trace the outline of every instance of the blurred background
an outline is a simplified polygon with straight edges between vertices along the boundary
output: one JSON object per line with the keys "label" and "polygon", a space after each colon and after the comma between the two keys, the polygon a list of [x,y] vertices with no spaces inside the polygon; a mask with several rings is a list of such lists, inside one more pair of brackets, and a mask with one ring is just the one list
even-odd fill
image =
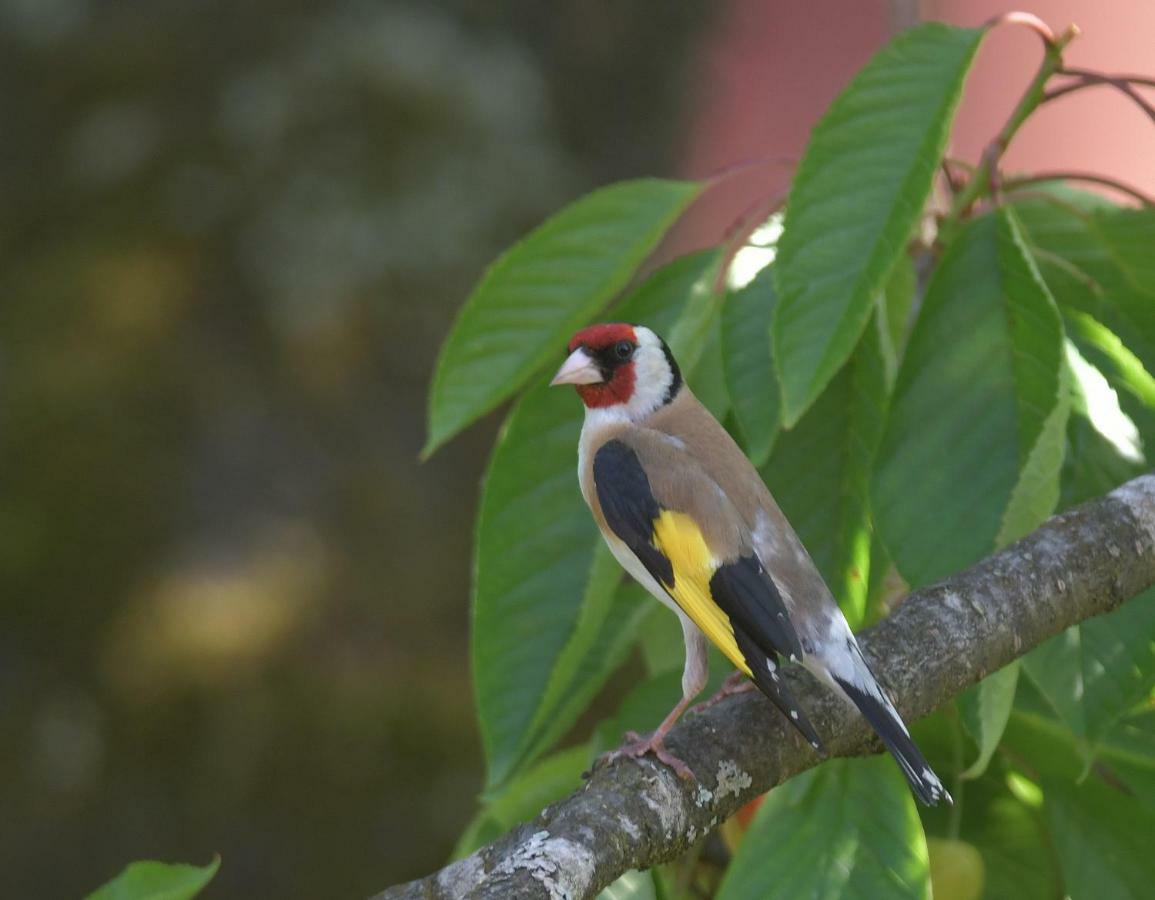
{"label": "blurred background", "polygon": [[[203,863],[219,852],[225,861],[208,897],[358,897],[441,865],[474,809],[482,772],[468,662],[470,540],[478,486],[499,418],[494,416],[419,466],[427,385],[440,338],[489,259],[559,206],[602,182],[642,175],[704,175],[749,159],[765,160],[721,184],[690,213],[663,255],[717,241],[751,195],[784,188],[812,124],[845,81],[894,30],[926,16],[974,25],[1005,6],[976,1],[851,0],[687,2],[628,0],[225,3],[214,0],[0,0],[0,779],[0,896],[78,898],[139,857]],[[1148,124],[1114,94],[1087,91],[1043,111],[1008,156],[1011,167],[1098,169],[1152,191],[1155,139]],[[1057,29],[1074,20],[1084,28],[1070,60],[1120,71],[1155,71],[1155,8],[1143,0],[1028,3]],[[984,49],[961,115],[957,154],[972,159],[998,127],[1037,62],[1037,39],[1027,33],[997,32]]]}

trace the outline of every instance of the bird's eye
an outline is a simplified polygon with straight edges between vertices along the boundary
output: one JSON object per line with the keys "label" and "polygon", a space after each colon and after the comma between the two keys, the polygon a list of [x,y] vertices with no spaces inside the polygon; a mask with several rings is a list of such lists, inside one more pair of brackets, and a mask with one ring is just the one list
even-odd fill
{"label": "bird's eye", "polygon": [[628,360],[632,355],[634,351],[634,345],[629,341],[624,340],[618,342],[614,347],[614,351],[619,360]]}

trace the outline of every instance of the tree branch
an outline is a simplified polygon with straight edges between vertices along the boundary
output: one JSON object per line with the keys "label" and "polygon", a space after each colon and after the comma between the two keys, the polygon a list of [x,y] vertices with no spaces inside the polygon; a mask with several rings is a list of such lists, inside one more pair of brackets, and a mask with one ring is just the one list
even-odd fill
{"label": "tree branch", "polygon": [[[425,878],[385,890],[375,900],[447,900],[451,898],[539,898],[551,900],[589,898],[630,868],[644,869],[682,854],[700,837],[750,799],[821,761],[763,697],[747,692],[685,719],[669,736],[667,744],[699,774],[699,784],[681,781],[672,771],[651,760],[623,761],[595,772],[584,787],[481,850]],[[924,716],[969,686],[1073,624],[1110,611],[1155,583],[1155,475],[1145,475],[1100,498],[1053,518],[1032,534],[962,573],[912,594],[890,617],[861,635],[861,646],[907,720]],[[790,667],[791,685],[835,757],[876,753],[882,748],[860,715],[796,667]]]}

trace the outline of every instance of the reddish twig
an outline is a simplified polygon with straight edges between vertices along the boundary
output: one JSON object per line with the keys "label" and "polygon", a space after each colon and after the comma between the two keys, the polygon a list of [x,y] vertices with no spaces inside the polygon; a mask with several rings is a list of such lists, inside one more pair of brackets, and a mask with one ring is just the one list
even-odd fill
{"label": "reddish twig", "polygon": [[945,158],[941,162],[940,167],[946,182],[949,190],[952,195],[957,194],[961,187],[962,183],[957,180],[951,169],[952,161]]}
{"label": "reddish twig", "polygon": [[[1148,87],[1155,87],[1155,76],[1149,76],[1129,74],[1115,74],[1108,76],[1113,79],[1123,81]],[[1064,67],[1063,73],[1069,75],[1083,77],[1100,77],[1104,74],[1093,70],[1085,69],[1074,67]]]}
{"label": "reddish twig", "polygon": [[742,174],[761,167],[772,165],[794,168],[799,164],[797,159],[784,156],[765,156],[763,157],[756,157],[728,164],[706,176],[703,180],[707,185],[712,186],[725,181],[734,176]]}
{"label": "reddish twig", "polygon": [[1155,124],[1155,107],[1144,98],[1128,79],[1097,73],[1080,71],[1064,70],[1059,74],[1075,76],[1076,81],[1051,89],[1044,94],[1040,103],[1046,103],[1084,88],[1102,85],[1113,87],[1127,96],[1146,113]]}
{"label": "reddish twig", "polygon": [[985,22],[982,27],[988,30],[1004,25],[1016,25],[1028,28],[1038,34],[1046,46],[1053,47],[1059,40],[1049,26],[1039,17],[1031,13],[1020,11],[1012,11],[992,17]]}
{"label": "reddish twig", "polygon": [[1058,171],[1039,173],[1006,179],[1004,183],[1007,189],[1016,188],[1021,186],[1045,182],[1062,180],[1079,181],[1098,184],[1108,187],[1130,196],[1138,200],[1146,206],[1155,206],[1155,198],[1136,188],[1119,181],[1111,177],[1090,172],[1074,171]]}

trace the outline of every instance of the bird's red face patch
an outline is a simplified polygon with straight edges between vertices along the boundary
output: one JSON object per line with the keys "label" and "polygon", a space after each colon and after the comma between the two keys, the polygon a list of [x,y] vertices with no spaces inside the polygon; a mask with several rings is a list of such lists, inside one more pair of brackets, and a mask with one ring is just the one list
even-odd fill
{"label": "bird's red face patch", "polygon": [[632,398],[636,381],[636,374],[633,354],[637,348],[637,337],[632,325],[621,323],[608,323],[590,326],[576,333],[567,345],[567,352],[572,353],[580,347],[585,349],[597,363],[605,378],[601,383],[575,385],[577,391],[587,408],[602,408],[626,403]]}

